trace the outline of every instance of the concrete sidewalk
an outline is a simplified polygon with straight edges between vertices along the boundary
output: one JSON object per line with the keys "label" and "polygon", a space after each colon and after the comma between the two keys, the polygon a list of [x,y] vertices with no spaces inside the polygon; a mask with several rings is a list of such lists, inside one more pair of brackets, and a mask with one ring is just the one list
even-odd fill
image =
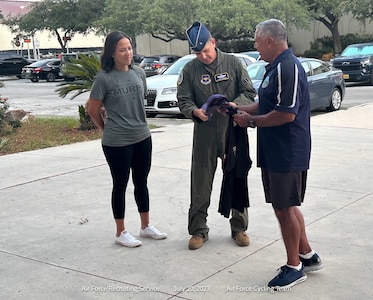
{"label": "concrete sidewalk", "polygon": [[[230,237],[229,221],[217,212],[219,192],[223,173],[217,172],[208,220],[210,239],[200,250],[188,251],[187,215],[189,206],[189,194],[192,124],[169,126],[153,130],[153,163],[149,181],[151,201],[151,223],[169,235],[166,240],[157,241],[141,238],[143,246],[132,249],[114,245],[115,228],[110,205],[111,177],[100,146],[100,140],[9,155],[0,157],[0,224],[1,228],[0,251],[0,299],[162,299],[272,299],[365,299],[371,298],[372,249],[373,189],[373,104],[356,108],[313,116],[311,120],[313,148],[306,200],[301,209],[305,217],[309,239],[313,247],[322,257],[325,267],[321,271],[309,274],[307,281],[294,287],[290,291],[273,293],[266,287],[269,280],[276,275],[276,269],[285,263],[286,256],[278,224],[271,207],[264,202],[259,170],[254,166],[249,175],[250,203],[250,223],[248,232],[251,238],[250,247],[237,247]],[[127,195],[126,225],[131,233],[138,237],[140,222],[133,197],[133,185],[129,184]],[[255,165],[256,130],[249,129],[251,155]]]}

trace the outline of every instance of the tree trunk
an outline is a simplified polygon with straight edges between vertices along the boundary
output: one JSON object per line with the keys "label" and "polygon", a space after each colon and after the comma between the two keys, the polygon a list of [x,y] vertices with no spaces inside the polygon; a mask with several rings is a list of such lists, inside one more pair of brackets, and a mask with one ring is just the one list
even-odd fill
{"label": "tree trunk", "polygon": [[333,25],[331,29],[333,40],[333,44],[335,56],[337,54],[340,54],[342,50],[341,41],[338,26],[339,20],[336,20]]}
{"label": "tree trunk", "polygon": [[65,44],[64,44],[60,35],[58,31],[59,30],[54,30],[55,33],[58,41],[60,45],[62,52],[62,53],[66,53],[66,49]]}
{"label": "tree trunk", "polygon": [[317,20],[321,22],[331,31],[333,40],[334,53],[336,54],[340,54],[342,49],[341,48],[341,43],[339,31],[338,27],[339,21],[339,17],[335,16],[331,13],[328,13],[324,16],[316,18]]}

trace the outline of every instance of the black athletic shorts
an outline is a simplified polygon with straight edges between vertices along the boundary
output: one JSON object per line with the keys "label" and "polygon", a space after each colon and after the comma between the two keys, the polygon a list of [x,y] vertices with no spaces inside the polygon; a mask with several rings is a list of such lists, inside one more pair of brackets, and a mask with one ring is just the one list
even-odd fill
{"label": "black athletic shorts", "polygon": [[307,175],[307,171],[296,172],[282,173],[272,172],[262,168],[262,179],[266,202],[271,204],[276,209],[284,209],[293,206],[300,206],[304,199],[306,187]]}

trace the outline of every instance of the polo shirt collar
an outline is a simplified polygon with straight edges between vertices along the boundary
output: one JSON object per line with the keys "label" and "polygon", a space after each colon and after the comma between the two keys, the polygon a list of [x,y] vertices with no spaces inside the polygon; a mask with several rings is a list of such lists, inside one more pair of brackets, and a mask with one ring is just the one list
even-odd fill
{"label": "polo shirt collar", "polygon": [[289,48],[285,50],[279,55],[278,56],[274,61],[266,66],[266,70],[269,71],[267,70],[273,67],[277,66],[277,64],[281,62],[284,58],[285,57],[291,54],[292,53],[290,48]]}

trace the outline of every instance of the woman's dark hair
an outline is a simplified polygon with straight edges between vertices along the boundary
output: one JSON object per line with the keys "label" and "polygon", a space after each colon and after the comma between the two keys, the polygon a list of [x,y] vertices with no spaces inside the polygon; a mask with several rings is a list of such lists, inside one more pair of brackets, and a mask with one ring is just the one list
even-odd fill
{"label": "woman's dark hair", "polygon": [[123,38],[127,38],[130,42],[132,47],[132,42],[130,38],[125,34],[119,31],[114,31],[107,35],[104,46],[103,52],[101,56],[101,67],[106,73],[111,72],[114,67],[115,62],[114,64],[113,54],[116,48],[117,43]]}

